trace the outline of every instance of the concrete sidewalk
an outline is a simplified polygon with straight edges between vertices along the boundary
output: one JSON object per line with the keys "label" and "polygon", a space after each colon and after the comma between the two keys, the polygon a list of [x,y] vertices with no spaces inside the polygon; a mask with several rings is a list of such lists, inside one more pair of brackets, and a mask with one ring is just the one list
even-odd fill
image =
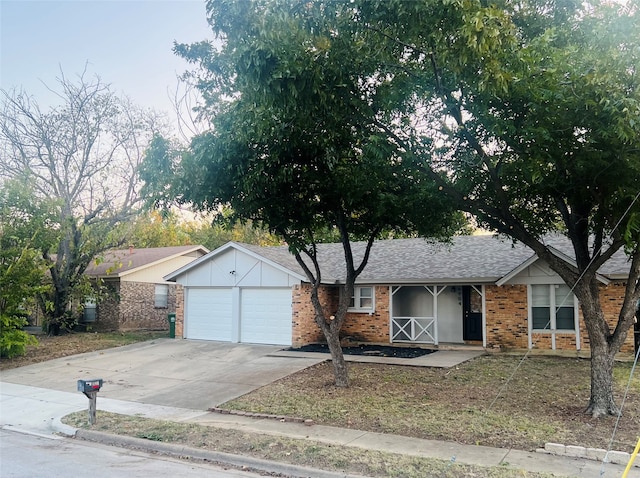
{"label": "concrete sidewalk", "polygon": [[[625,466],[608,463],[604,464],[582,458],[561,457],[535,452],[466,445],[448,442],[419,439],[347,429],[282,421],[216,413],[98,397],[97,405],[99,410],[158,419],[234,429],[252,433],[268,434],[329,444],[439,459],[483,466],[502,466],[530,471],[554,473],[559,475],[589,478],[620,478]],[[58,432],[73,436],[77,430],[62,424],[60,420],[65,414],[87,409],[87,400],[82,394],[58,391],[18,384],[0,382],[0,424],[3,428],[48,436]],[[300,468],[297,472],[295,466],[258,460],[187,449],[180,445],[171,445],[145,440],[132,439],[96,432],[79,431],[78,437],[123,446],[136,446],[163,453],[172,453],[228,462],[240,466],[261,467],[267,471],[278,472],[291,476],[342,477],[347,475]],[[634,468],[629,477],[640,477],[640,469]]]}

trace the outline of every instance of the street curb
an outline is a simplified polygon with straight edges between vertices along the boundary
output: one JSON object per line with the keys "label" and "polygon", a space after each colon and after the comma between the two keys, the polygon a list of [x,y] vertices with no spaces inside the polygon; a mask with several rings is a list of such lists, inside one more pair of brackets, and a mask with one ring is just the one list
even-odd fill
{"label": "street curb", "polygon": [[74,437],[77,432],[77,428],[65,424],[61,422],[61,417],[54,417],[52,423],[52,427],[55,432],[60,435],[67,437]]}
{"label": "street curb", "polygon": [[75,434],[75,438],[107,445],[132,448],[182,458],[188,457],[194,459],[252,469],[281,474],[288,477],[303,478],[367,478],[359,475],[332,472],[294,465],[227,453],[199,449],[171,443],[159,442],[139,438],[117,435],[90,430],[78,429]]}
{"label": "street curb", "polygon": [[[586,447],[560,444],[548,442],[543,449],[536,450],[537,452],[547,454],[565,457],[580,458],[601,462],[622,465],[627,465],[632,457],[629,453],[620,451]],[[633,467],[640,468],[640,461],[634,462]]]}

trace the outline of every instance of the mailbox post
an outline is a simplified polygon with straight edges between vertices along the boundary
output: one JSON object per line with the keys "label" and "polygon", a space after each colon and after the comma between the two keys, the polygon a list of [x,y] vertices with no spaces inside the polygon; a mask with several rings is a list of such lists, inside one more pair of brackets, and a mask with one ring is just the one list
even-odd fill
{"label": "mailbox post", "polygon": [[78,391],[82,392],[89,398],[89,402],[88,417],[90,425],[94,425],[96,422],[96,403],[97,393],[100,389],[103,383],[103,379],[81,380],[77,380],[77,387]]}

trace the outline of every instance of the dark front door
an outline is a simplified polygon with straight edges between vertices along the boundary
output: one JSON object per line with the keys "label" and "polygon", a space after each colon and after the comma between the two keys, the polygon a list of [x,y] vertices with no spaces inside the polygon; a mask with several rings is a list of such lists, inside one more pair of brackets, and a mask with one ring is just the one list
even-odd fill
{"label": "dark front door", "polygon": [[462,296],[463,300],[463,340],[468,341],[480,341],[483,339],[482,332],[482,296],[476,289],[470,286],[463,286],[463,292]]}

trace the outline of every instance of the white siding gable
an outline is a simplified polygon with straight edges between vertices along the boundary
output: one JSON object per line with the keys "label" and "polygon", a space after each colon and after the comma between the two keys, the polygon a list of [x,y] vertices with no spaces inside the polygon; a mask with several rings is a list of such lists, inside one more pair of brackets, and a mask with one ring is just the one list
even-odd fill
{"label": "white siding gable", "polygon": [[290,287],[301,282],[298,278],[256,257],[234,248],[228,248],[178,275],[175,280],[184,286],[191,287],[195,286],[202,287]]}
{"label": "white siding gable", "polygon": [[553,271],[550,268],[546,262],[542,260],[538,260],[517,274],[506,283],[511,284],[564,284],[563,280]]}

